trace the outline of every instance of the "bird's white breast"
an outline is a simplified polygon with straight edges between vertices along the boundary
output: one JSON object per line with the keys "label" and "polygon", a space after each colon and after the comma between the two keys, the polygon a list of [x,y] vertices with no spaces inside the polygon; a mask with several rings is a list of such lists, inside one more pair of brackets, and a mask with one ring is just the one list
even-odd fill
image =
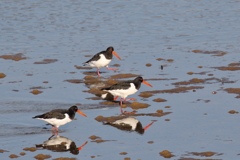
{"label": "bird's white breast", "polygon": [[100,56],[100,59],[96,61],[92,61],[88,63],[91,67],[100,68],[107,66],[111,61],[111,58],[110,60],[105,58],[106,57],[102,54],[98,55]]}
{"label": "bird's white breast", "polygon": [[125,119],[118,120],[112,123],[114,124],[118,124],[119,125],[123,124],[127,124],[131,126],[132,126],[132,130],[135,130],[138,122],[139,122],[136,118],[132,117],[127,117],[129,118],[123,118]]}
{"label": "bird's white breast", "polygon": [[131,95],[137,92],[138,91],[133,83],[130,83],[130,87],[127,89],[120,89],[108,90],[108,92],[109,92],[115,96],[119,96],[123,98],[125,98],[129,95]]}
{"label": "bird's white breast", "polygon": [[63,119],[52,118],[50,119],[36,118],[44,121],[45,121],[52,125],[56,126],[57,128],[62,125],[63,125],[72,121],[69,117],[69,115],[65,113],[64,116],[65,114],[65,118]]}
{"label": "bird's white breast", "polygon": [[73,141],[65,137],[63,137],[58,135],[58,136],[54,138],[44,142],[43,145],[43,146],[47,146],[58,145],[62,144],[62,142],[65,142],[66,149],[69,149],[72,142]]}

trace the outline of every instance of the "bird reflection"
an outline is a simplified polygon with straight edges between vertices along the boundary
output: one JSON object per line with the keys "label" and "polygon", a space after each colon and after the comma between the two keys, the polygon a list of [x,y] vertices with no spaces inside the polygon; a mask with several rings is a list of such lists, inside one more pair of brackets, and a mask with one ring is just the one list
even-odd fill
{"label": "bird reflection", "polygon": [[140,121],[138,120],[134,117],[126,117],[128,118],[124,118],[111,122],[104,121],[103,124],[106,125],[110,125],[124,131],[134,132],[135,131],[140,134],[142,135],[154,122],[152,122],[145,127],[143,129],[143,127]]}
{"label": "bird reflection", "polygon": [[82,146],[78,147],[76,146],[75,142],[65,137],[57,135],[54,139],[53,137],[55,136],[53,135],[46,141],[45,141],[41,144],[37,144],[36,146],[37,148],[41,148],[42,147],[44,149],[50,150],[54,152],[66,152],[71,151],[69,152],[75,155],[78,155],[80,150],[89,142],[87,140]]}

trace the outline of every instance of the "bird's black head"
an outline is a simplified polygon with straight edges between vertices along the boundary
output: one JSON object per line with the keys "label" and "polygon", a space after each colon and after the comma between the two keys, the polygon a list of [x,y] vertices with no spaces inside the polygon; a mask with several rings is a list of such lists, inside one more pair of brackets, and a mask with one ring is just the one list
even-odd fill
{"label": "bird's black head", "polygon": [[78,108],[77,106],[74,106],[70,107],[70,110],[74,110],[72,111],[77,112]]}
{"label": "bird's black head", "polygon": [[114,49],[111,45],[110,47],[108,47],[106,51],[114,51]]}
{"label": "bird's black head", "polygon": [[135,79],[137,79],[141,82],[143,82],[143,78],[140,76]]}

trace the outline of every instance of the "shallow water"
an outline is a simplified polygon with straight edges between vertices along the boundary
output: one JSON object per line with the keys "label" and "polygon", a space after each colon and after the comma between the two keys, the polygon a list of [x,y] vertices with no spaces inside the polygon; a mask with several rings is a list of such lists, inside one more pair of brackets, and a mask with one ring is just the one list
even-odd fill
{"label": "shallow water", "polygon": [[[239,91],[234,93],[228,93],[225,88],[239,88],[239,63],[238,56],[240,48],[239,1],[190,1],[186,0],[174,1],[111,1],[107,2],[97,1],[89,1],[83,2],[75,0],[67,1],[37,1],[21,0],[19,1],[0,1],[0,12],[2,20],[0,22],[1,35],[0,42],[0,56],[7,55],[16,55],[18,59],[13,60],[0,58],[1,68],[0,73],[4,73],[6,77],[0,79],[0,140],[0,150],[6,150],[0,155],[5,159],[10,159],[9,155],[14,154],[19,155],[18,159],[29,159],[39,154],[51,155],[51,158],[67,157],[79,159],[123,159],[127,157],[134,159],[155,159],[164,158],[158,153],[168,149],[174,156],[170,159],[238,159],[240,153],[239,149],[240,141],[238,124],[240,120],[238,113],[232,114],[228,113],[231,109],[239,113],[238,100]],[[91,87],[101,87],[113,75],[130,73],[140,75],[154,87],[151,88],[143,84],[137,93],[128,97],[136,98],[138,103],[148,103],[149,107],[137,110],[139,114],[154,113],[161,108],[164,112],[172,112],[161,117],[145,116],[134,116],[145,126],[155,121],[143,135],[133,132],[127,132],[101,123],[94,119],[99,116],[109,117],[120,115],[120,108],[117,103],[109,105],[99,104],[105,100],[93,100],[94,94],[88,93],[89,84],[84,83],[87,74],[96,77],[95,69],[77,69],[75,65],[80,66],[89,59],[88,55],[94,55],[110,46],[114,46],[115,50],[122,59],[121,61],[114,57],[109,67],[120,69],[116,72],[101,68],[102,74]],[[46,126],[44,122],[30,118],[56,108],[67,108],[76,104],[88,116],[87,118],[77,115],[75,121],[60,127],[59,135],[70,139],[78,147],[89,141],[76,156],[69,151],[54,152],[50,150],[39,148],[34,152],[22,150],[27,147],[34,147],[47,141],[51,135],[50,126]],[[148,98],[138,96],[141,92],[170,90],[179,87],[191,87],[205,87],[201,89],[191,89],[186,92],[172,93],[157,92]],[[92,135],[99,136],[105,142],[97,143],[90,139]],[[65,80],[77,79],[83,83],[70,83]],[[35,89],[42,91],[42,93],[35,95],[29,92]],[[180,85],[176,84],[184,81],[193,82],[187,85]],[[218,67],[232,67],[237,67],[223,71]],[[166,102],[153,102],[158,98],[166,99]],[[210,150],[215,155],[200,154]],[[44,59],[50,59],[52,63],[44,64]],[[20,156],[19,152],[26,152],[25,156]],[[132,109],[128,107],[123,109],[130,112]],[[133,78],[118,79],[116,81],[124,80]],[[121,156],[122,151],[128,153]],[[193,78],[204,80],[200,82]],[[151,63],[150,68],[145,65]]]}

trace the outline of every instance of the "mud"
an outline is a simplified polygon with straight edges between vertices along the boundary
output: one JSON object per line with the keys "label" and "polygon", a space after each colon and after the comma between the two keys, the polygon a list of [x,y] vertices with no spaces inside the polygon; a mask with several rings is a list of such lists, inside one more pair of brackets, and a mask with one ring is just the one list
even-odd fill
{"label": "mud", "polygon": [[47,159],[52,157],[49,155],[41,154],[39,154],[34,157],[34,158],[38,160],[42,160]]}
{"label": "mud", "polygon": [[55,160],[77,160],[77,158],[73,158],[63,157],[59,157],[61,158],[52,159]]}
{"label": "mud", "polygon": [[22,156],[26,155],[26,153],[24,152],[20,152],[21,157]]}
{"label": "mud", "polygon": [[3,73],[0,73],[0,78],[3,78],[7,76]]}
{"label": "mud", "polygon": [[46,87],[39,86],[35,87],[30,87],[31,90],[35,90],[42,89],[53,88],[51,87]]}
{"label": "mud", "polygon": [[[188,81],[184,81],[172,83],[174,85],[184,85],[197,84],[202,83],[209,84],[218,83],[222,83],[222,80],[214,77],[210,78],[207,78],[203,79],[195,78],[191,79]],[[232,83],[234,83],[233,80]]]}
{"label": "mud", "polygon": [[127,155],[129,153],[125,152],[122,152],[118,154],[122,155]]}
{"label": "mud", "polygon": [[170,152],[171,151],[165,150],[162,151],[158,153],[165,158],[170,158],[176,156],[174,155]]}
{"label": "mud", "polygon": [[31,93],[35,95],[37,95],[43,92],[44,91],[40,91],[36,89],[37,90],[33,90],[29,93]]}
{"label": "mud", "polygon": [[158,113],[163,113],[163,110],[160,109],[160,110],[155,111]]}
{"label": "mud", "polygon": [[224,71],[235,71],[240,70],[240,67],[228,66],[224,66],[220,67],[213,67],[213,68]]}
{"label": "mud", "polygon": [[155,102],[166,102],[167,100],[161,98],[157,98],[157,99],[152,100]]}
{"label": "mud", "polygon": [[136,109],[136,110],[140,109],[147,108],[150,106],[149,104],[136,102],[133,102],[129,105],[126,106],[133,108],[131,109]]}
{"label": "mud", "polygon": [[[88,75],[97,76],[97,72],[95,71],[90,71],[88,72],[81,72],[85,75]],[[104,72],[99,72],[102,73]]]}
{"label": "mud", "polygon": [[4,150],[0,149],[0,153],[9,152],[9,151]]}
{"label": "mud", "polygon": [[139,96],[144,98],[148,98],[152,96],[153,96],[153,94],[146,92],[142,92],[142,93],[137,96]]}
{"label": "mud", "polygon": [[240,112],[233,110],[231,110],[227,113],[234,114],[238,114]]}
{"label": "mud", "polygon": [[43,59],[42,61],[38,62],[34,62],[34,64],[48,64],[53,63],[58,61],[58,59]]}
{"label": "mud", "polygon": [[118,141],[116,140],[105,140],[101,139],[97,139],[93,141],[90,142],[100,143],[112,141]]}
{"label": "mud", "polygon": [[147,63],[146,65],[147,67],[151,67],[153,65],[151,63]]}
{"label": "mud", "polygon": [[234,98],[240,98],[240,88],[225,88],[224,90],[231,94],[237,94],[239,95]]}
{"label": "mud", "polygon": [[146,116],[159,117],[167,115],[171,113],[172,112],[164,112],[159,110],[155,113],[141,113],[135,114],[137,113],[131,114],[124,114],[117,116],[113,116],[107,117],[101,116],[101,115],[96,117],[95,120],[99,122],[114,122],[114,121],[129,117],[130,116]]}
{"label": "mud", "polygon": [[10,158],[18,158],[20,156],[13,154],[9,155]]}
{"label": "mud", "polygon": [[12,60],[17,61],[27,59],[27,57],[23,57],[25,56],[21,53],[16,53],[18,54],[10,55],[4,55],[0,56],[0,58],[2,58],[6,60]]}
{"label": "mud", "polygon": [[208,54],[212,54],[212,56],[223,56],[227,53],[226,52],[222,51],[210,51],[198,50],[194,50],[191,52],[196,53]]}
{"label": "mud", "polygon": [[95,81],[93,82],[98,81],[98,78],[97,77],[89,76],[85,76],[84,79],[86,80],[85,83],[86,83],[87,80],[91,81]]}
{"label": "mud", "polygon": [[28,147],[30,148],[27,147],[25,148],[23,148],[23,150],[33,152],[34,152],[38,149],[35,147]]}
{"label": "mud", "polygon": [[205,157],[210,157],[216,155],[214,156],[218,155],[222,155],[222,153],[218,153],[209,151],[205,152],[188,152],[188,155],[191,155]]}
{"label": "mud", "polygon": [[164,90],[160,90],[146,91],[145,93],[157,94],[160,93],[185,93],[189,91],[193,91],[197,89],[202,89],[205,87],[201,86],[192,86],[188,87],[177,87],[172,89]]}
{"label": "mud", "polygon": [[102,100],[102,98],[98,97],[89,97],[85,99],[98,100]]}
{"label": "mud", "polygon": [[104,93],[107,93],[105,92],[95,88],[93,88],[91,89],[86,91],[86,90],[82,92],[86,92],[96,95],[100,95]]}
{"label": "mud", "polygon": [[92,140],[100,139],[102,138],[94,135],[91,136],[88,138]]}
{"label": "mud", "polygon": [[21,81],[10,81],[7,83],[19,83],[23,81]]}
{"label": "mud", "polygon": [[187,72],[187,74],[191,75],[195,73],[192,72]]}
{"label": "mud", "polygon": [[198,99],[195,101],[204,101],[205,103],[209,103],[211,101],[209,100]]}
{"label": "mud", "polygon": [[168,59],[158,58],[155,60],[162,61],[173,62],[175,60],[171,59]]}
{"label": "mud", "polygon": [[128,73],[124,74],[119,74],[110,76],[109,79],[120,79],[129,78],[133,78],[134,77],[135,78],[139,76],[141,75],[139,75]]}
{"label": "mud", "polygon": [[92,67],[84,67],[75,65],[73,66],[77,69],[92,69]]}
{"label": "mud", "polygon": [[110,66],[116,67],[120,67],[122,65],[118,64],[114,64]]}
{"label": "mud", "polygon": [[71,79],[67,80],[63,80],[70,83],[74,83],[78,84],[79,83],[83,83],[83,80],[79,79]]}
{"label": "mud", "polygon": [[119,103],[118,102],[108,101],[103,101],[105,102],[101,102],[98,104],[105,105],[119,105]]}

